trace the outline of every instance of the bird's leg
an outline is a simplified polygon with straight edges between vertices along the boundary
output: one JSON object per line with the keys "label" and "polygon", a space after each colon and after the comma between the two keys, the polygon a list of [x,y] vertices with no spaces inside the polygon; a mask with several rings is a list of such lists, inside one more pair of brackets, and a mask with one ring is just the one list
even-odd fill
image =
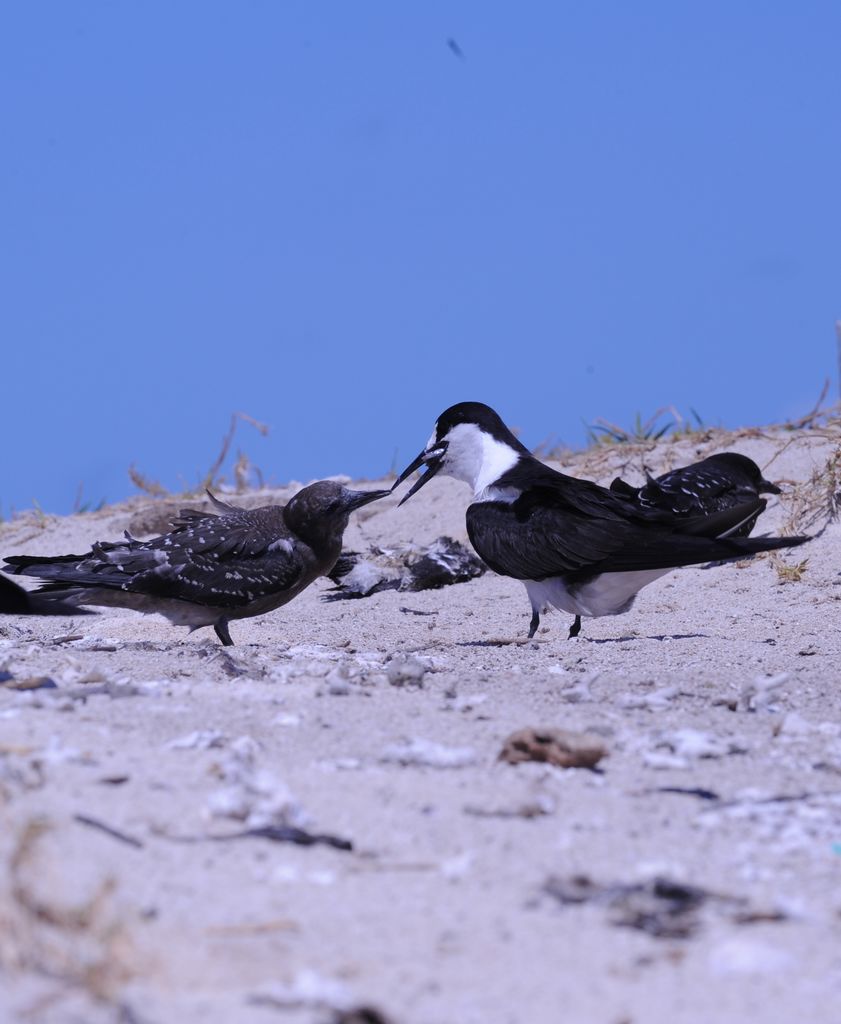
{"label": "bird's leg", "polygon": [[233,646],[234,644],[229,632],[227,619],[221,618],[214,624],[214,630],[221,643],[225,646]]}
{"label": "bird's leg", "polygon": [[538,628],[540,620],[539,611],[535,609],[531,618],[528,636],[529,640],[533,638]]}
{"label": "bird's leg", "polygon": [[579,635],[581,628],[581,616],[576,614],[573,622],[569,629],[568,638],[569,639],[576,637]]}

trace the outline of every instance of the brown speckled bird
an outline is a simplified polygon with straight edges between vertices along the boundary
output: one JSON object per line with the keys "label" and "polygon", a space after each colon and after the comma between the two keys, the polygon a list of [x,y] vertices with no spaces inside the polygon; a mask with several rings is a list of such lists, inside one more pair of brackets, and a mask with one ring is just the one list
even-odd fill
{"label": "brown speckled bird", "polygon": [[223,645],[232,645],[228,621],[264,614],[290,602],[316,579],[330,572],[340,555],[342,539],[351,512],[389,493],[385,491],[353,491],[331,481],[319,481],[304,488],[284,506],[271,505],[245,511],[210,496],[216,512],[182,509],[170,532],[143,542],[126,534],[124,541],[95,543],[88,554],[56,556],[7,556],[6,565],[11,571],[50,581],[34,592],[39,602],[54,600],[67,604],[115,606],[164,615],[172,624],[188,626],[191,631],[211,624]]}

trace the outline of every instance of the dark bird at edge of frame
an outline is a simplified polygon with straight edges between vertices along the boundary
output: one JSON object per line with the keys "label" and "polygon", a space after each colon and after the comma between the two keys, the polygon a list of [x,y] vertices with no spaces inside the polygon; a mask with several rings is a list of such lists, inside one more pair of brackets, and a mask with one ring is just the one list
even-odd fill
{"label": "dark bird at edge of frame", "polygon": [[58,598],[43,598],[36,592],[28,591],[6,576],[0,574],[0,614],[55,616],[71,616],[96,614],[90,610],[78,607],[72,603]]}
{"label": "dark bird at edge of frame", "polygon": [[243,510],[218,500],[208,492],[215,511],[181,510],[170,532],[142,542],[127,534],[121,542],[98,542],[84,555],[43,556],[21,555],[6,556],[6,569],[48,581],[29,595],[42,602],[53,600],[74,604],[124,607],[147,613],[160,613],[173,624],[195,629],[212,625],[223,646],[233,645],[228,626],[230,621],[265,614],[291,601],[315,580],[331,571],[340,554],[343,534],[351,512],[390,493],[386,491],[353,491],[332,481],[319,481],[301,489],[285,506],[273,505]]}

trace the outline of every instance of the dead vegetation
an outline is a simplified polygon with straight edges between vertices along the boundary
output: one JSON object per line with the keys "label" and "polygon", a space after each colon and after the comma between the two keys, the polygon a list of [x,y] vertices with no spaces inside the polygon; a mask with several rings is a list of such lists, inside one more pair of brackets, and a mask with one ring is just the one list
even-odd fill
{"label": "dead vegetation", "polygon": [[24,972],[38,975],[53,984],[47,995],[23,1013],[25,1018],[39,1020],[46,1007],[72,993],[86,995],[96,1003],[119,1007],[119,990],[132,975],[130,943],[115,900],[116,884],[112,876],[105,876],[89,894],[71,901],[56,893],[50,883],[52,862],[48,846],[53,827],[46,819],[35,817],[26,822],[16,836],[6,862],[0,895],[0,974],[12,975]]}
{"label": "dead vegetation", "polygon": [[[575,475],[587,478],[602,479],[612,475],[656,475],[709,455],[735,447],[747,440],[765,440],[774,443],[775,451],[762,467],[764,475],[774,477],[769,471],[778,458],[792,445],[829,441],[835,446],[832,453],[807,481],[782,480],[787,517],[781,532],[785,535],[813,532],[841,518],[841,403],[825,404],[829,388],[827,380],[814,407],[804,416],[764,427],[729,429],[705,426],[694,410],[695,425],[681,417],[673,406],[663,407],[645,421],[638,415],[633,427],[625,429],[602,419],[594,422],[590,444],[580,453],[563,446],[543,443],[534,451],[539,457],[568,463],[575,458]],[[661,418],[668,413],[673,418],[664,426],[660,425]],[[688,459],[685,443],[692,444],[692,455]],[[776,555],[776,560],[782,567],[783,561]]]}
{"label": "dead vegetation", "polygon": [[795,564],[787,564],[775,553],[771,559],[772,564],[777,574],[779,582],[782,584],[796,582],[800,582],[808,566],[809,559],[807,558]]}
{"label": "dead vegetation", "polygon": [[789,502],[789,516],[784,529],[785,533],[798,533],[807,532],[817,527],[824,528],[828,523],[837,521],[841,513],[841,423],[834,439],[837,443],[835,449],[822,466],[815,469],[808,481],[793,486]]}
{"label": "dead vegetation", "polygon": [[[234,412],[231,417],[229,428],[222,440],[219,452],[206,473],[200,479],[195,488],[188,487],[182,492],[184,496],[201,493],[207,489],[232,489],[239,495],[252,488],[262,488],[264,484],[263,473],[250,459],[244,451],[239,450],[230,472],[230,478],[222,474],[222,470],[228,458],[239,422],[250,424],[264,437],[268,435],[269,427],[244,412]],[[133,484],[142,492],[156,498],[171,496],[175,492],[171,492],[157,480],[142,472],[132,463],[129,467],[128,474]]]}

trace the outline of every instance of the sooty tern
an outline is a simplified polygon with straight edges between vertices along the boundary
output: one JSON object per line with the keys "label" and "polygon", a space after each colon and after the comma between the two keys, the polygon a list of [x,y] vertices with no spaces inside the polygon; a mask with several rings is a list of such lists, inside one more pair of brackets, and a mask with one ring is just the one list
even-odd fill
{"label": "sooty tern", "polygon": [[211,624],[223,645],[232,645],[228,621],[263,614],[291,601],[317,578],[330,572],[340,555],[342,539],[351,512],[389,493],[385,491],[352,491],[332,481],[320,481],[303,488],[284,506],[266,506],[250,510],[238,509],[209,495],[217,512],[182,509],[170,532],[144,542],[127,535],[124,541],[96,543],[86,555],[42,556],[7,556],[6,563],[12,571],[50,581],[35,592],[39,600],[123,607],[163,614],[171,623],[195,629]]}
{"label": "sooty tern", "polygon": [[542,614],[550,605],[577,616],[569,635],[577,635],[581,616],[615,615],[630,610],[639,589],[676,567],[725,559],[744,558],[756,553],[802,544],[807,537],[750,538],[736,535],[764,509],[765,501],[755,495],[738,504],[704,514],[677,514],[673,509],[653,507],[637,499],[558,472],[539,462],[505,425],[496,412],[482,403],[457,403],[440,415],[426,447],[397,478],[394,488],[424,464],[427,469],[401,501],[405,501],[440,472],[466,482],[473,489],[473,500],[466,512],[467,533],[476,552],[495,572],[523,581],[532,607],[529,637],[535,634]]}

